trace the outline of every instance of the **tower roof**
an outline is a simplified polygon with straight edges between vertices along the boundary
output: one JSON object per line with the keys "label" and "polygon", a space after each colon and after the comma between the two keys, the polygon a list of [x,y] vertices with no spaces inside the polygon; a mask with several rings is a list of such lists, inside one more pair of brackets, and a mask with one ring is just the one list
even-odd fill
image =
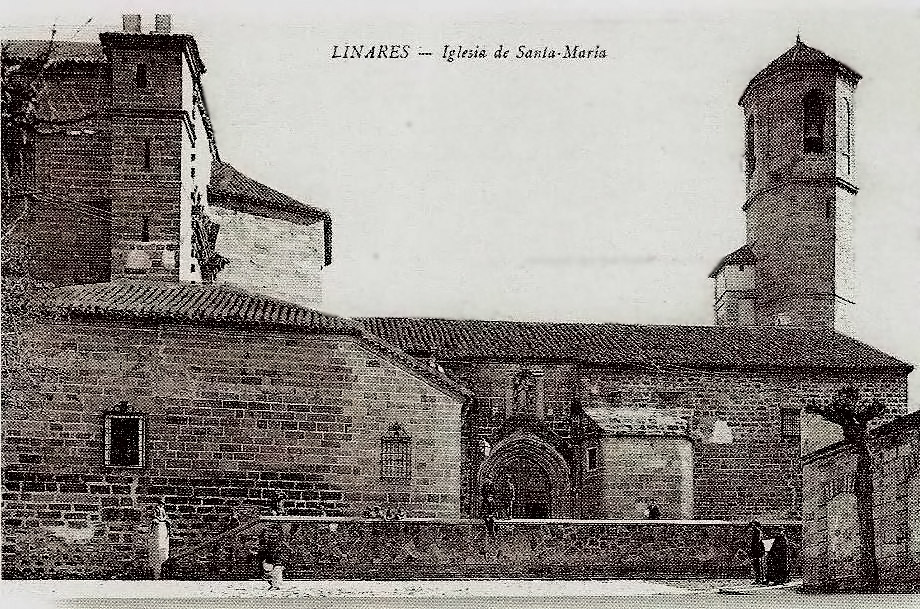
{"label": "tower roof", "polygon": [[739,100],[740,106],[749,92],[764,81],[783,73],[793,71],[813,71],[833,73],[855,83],[862,78],[856,71],[818,49],[808,46],[797,36],[796,43],[754,76],[748,84]]}
{"label": "tower roof", "polygon": [[748,245],[743,245],[738,249],[723,257],[708,276],[710,278],[715,278],[724,266],[733,264],[738,265],[751,264],[755,264],[758,260]]}

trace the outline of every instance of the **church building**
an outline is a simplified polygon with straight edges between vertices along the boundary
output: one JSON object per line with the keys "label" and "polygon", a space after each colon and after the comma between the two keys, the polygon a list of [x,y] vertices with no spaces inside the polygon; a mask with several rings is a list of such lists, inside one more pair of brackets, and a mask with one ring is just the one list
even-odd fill
{"label": "church building", "polygon": [[2,56],[35,128],[4,131],[4,297],[29,312],[3,339],[3,577],[85,576],[91,564],[99,576],[144,577],[148,516],[161,498],[174,525],[175,544],[189,544],[226,530],[228,522],[282,505],[289,514],[359,516],[376,506],[398,508],[410,516],[453,520],[478,516],[484,493],[494,493],[502,518],[637,519],[653,501],[665,519],[800,519],[802,512],[801,430],[822,430],[822,423],[801,414],[808,400],[828,400],[842,384],[854,383],[894,414],[906,412],[908,365],[847,335],[848,312],[854,306],[851,231],[856,188],[852,102],[859,74],[800,41],[754,77],[742,94],[747,146],[747,243],[716,265],[713,327],[396,318],[351,319],[320,312],[322,269],[333,262],[331,215],[250,178],[222,158],[204,96],[205,66],[192,35],[172,33],[170,17],[157,15],[153,31],[143,31],[140,16],[126,15],[122,32],[101,33],[99,42],[5,41]]}

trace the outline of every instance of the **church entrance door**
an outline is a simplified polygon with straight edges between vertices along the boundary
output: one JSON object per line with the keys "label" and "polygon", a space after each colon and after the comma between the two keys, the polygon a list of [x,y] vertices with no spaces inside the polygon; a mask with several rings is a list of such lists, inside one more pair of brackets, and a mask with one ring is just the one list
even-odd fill
{"label": "church entrance door", "polygon": [[548,473],[537,463],[527,458],[517,458],[504,465],[498,474],[497,499],[504,515],[513,518],[524,518],[537,519],[548,518],[550,514],[551,496],[551,487]]}
{"label": "church entrance door", "polygon": [[525,432],[519,432],[508,436],[497,443],[491,453],[479,467],[477,488],[484,492],[488,489],[494,498],[499,517],[525,518],[529,519],[566,518],[571,512],[571,502],[570,469],[565,460],[552,445],[541,439]]}

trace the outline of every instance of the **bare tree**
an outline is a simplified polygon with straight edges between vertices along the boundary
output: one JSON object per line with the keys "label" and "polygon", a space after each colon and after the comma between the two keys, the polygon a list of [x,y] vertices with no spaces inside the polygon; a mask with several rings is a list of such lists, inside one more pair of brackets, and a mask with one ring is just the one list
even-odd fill
{"label": "bare tree", "polygon": [[877,592],[879,588],[879,573],[876,553],[873,511],[874,499],[874,489],[870,448],[869,443],[871,437],[869,427],[871,422],[885,413],[885,405],[877,400],[869,400],[862,397],[858,388],[851,384],[838,389],[833,398],[827,403],[820,403],[813,401],[806,406],[806,411],[820,416],[828,421],[841,427],[845,442],[852,446],[856,456],[856,468],[854,484],[854,492],[856,503],[860,550],[859,566],[861,584],[866,592]]}
{"label": "bare tree", "polygon": [[37,110],[40,97],[46,85],[45,79],[55,46],[56,29],[52,29],[50,39],[38,55],[30,62],[8,60],[6,43],[3,49],[2,72],[0,76],[0,110],[2,139],[2,193],[4,204],[2,223],[2,247],[0,251],[0,291],[2,295],[2,395],[5,400],[17,397],[19,393],[33,389],[37,386],[39,374],[34,364],[31,351],[24,338],[25,330],[47,287],[36,282],[30,273],[28,236],[21,233],[23,219],[28,217],[30,203],[36,196],[31,178],[33,160],[29,154],[42,121]]}

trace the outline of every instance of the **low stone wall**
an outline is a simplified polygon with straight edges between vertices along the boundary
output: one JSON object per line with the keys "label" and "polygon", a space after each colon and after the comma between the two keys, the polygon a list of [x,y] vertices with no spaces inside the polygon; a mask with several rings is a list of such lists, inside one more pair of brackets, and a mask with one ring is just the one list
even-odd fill
{"label": "low stone wall", "polygon": [[[269,547],[278,554],[288,578],[327,579],[571,578],[647,578],[746,577],[750,572],[746,553],[749,531],[747,523],[719,521],[628,521],[524,520],[498,521],[496,538],[489,537],[481,520],[409,520],[393,522],[329,518],[265,517],[170,559],[163,576],[178,579],[248,579],[260,574],[259,554]],[[793,573],[798,573],[798,549],[801,544],[801,522],[781,522],[768,525],[783,528],[790,540]]]}

